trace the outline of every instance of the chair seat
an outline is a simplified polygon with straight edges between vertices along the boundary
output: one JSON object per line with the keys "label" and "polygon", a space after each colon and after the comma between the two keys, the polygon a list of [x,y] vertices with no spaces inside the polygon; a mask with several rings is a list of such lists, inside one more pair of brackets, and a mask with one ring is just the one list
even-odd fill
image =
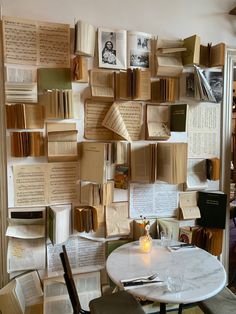
{"label": "chair seat", "polygon": [[100,297],[94,299],[90,301],[89,306],[91,313],[92,314],[145,314],[145,313],[140,304],[136,299],[134,299],[136,298],[126,291],[118,291],[118,292]]}
{"label": "chair seat", "polygon": [[206,300],[199,302],[199,307],[207,314],[231,314],[235,313],[236,309],[236,295],[231,292],[226,286],[224,289],[215,296]]}

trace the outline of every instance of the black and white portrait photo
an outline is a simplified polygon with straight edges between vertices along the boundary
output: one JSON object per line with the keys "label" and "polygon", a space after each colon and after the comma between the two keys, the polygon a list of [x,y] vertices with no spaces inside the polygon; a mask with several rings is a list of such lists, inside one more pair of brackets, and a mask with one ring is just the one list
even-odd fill
{"label": "black and white portrait photo", "polygon": [[116,33],[114,32],[102,32],[102,48],[103,46],[102,53],[102,63],[105,64],[116,65],[116,51],[115,47],[116,39]]}

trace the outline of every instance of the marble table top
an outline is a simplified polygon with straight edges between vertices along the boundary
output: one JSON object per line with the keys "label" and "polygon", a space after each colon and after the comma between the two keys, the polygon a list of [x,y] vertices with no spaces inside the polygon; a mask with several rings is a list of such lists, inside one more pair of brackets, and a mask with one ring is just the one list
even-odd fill
{"label": "marble table top", "polygon": [[[213,296],[223,289],[226,283],[226,273],[224,268],[220,261],[215,257],[207,252],[199,248],[195,248],[181,249],[172,253],[165,247],[161,247],[159,240],[153,240],[153,247],[151,253],[141,253],[139,246],[138,241],[129,243],[122,246],[113,251],[108,257],[106,264],[107,272],[109,276],[118,286],[122,287],[120,280],[130,279],[142,276],[147,276],[157,272],[159,279],[164,281],[164,283],[160,283],[137,287],[129,289],[132,294],[152,300],[164,303],[190,303],[200,301],[209,298]],[[166,275],[174,269],[183,275],[183,284],[180,292],[170,292],[166,283]]]}

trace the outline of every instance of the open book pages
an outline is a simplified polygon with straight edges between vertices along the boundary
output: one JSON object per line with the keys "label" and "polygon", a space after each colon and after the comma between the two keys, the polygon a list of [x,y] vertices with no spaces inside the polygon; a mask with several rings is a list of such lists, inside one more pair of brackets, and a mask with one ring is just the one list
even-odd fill
{"label": "open book pages", "polygon": [[99,67],[106,68],[120,69],[124,69],[132,67],[150,68],[151,50],[151,43],[152,35],[146,33],[133,31],[119,30],[110,29],[98,28],[98,47]]}
{"label": "open book pages", "polygon": [[159,76],[171,76],[175,77],[180,75],[181,74],[183,70],[183,66],[182,62],[181,55],[178,54],[174,55],[170,55],[167,54],[163,55],[157,55],[157,66],[156,75]]}
{"label": "open book pages", "polygon": [[143,70],[139,68],[131,69],[115,72],[114,71],[115,85],[115,95],[116,99],[131,100],[150,100],[151,96],[151,74],[149,70]]}
{"label": "open book pages", "polygon": [[153,140],[167,140],[171,135],[169,127],[169,107],[165,105],[159,106],[147,104],[146,109],[146,129],[147,127],[146,139]]}
{"label": "open book pages", "polygon": [[76,207],[74,210],[74,228],[79,232],[84,232],[89,233],[90,231],[94,231],[96,232],[98,228],[98,217],[96,208],[95,208],[91,206],[82,206],[80,207]]}
{"label": "open book pages", "polygon": [[106,70],[97,69],[93,69],[89,71],[89,80],[92,99],[97,100],[101,100],[110,101],[114,99],[114,75],[112,71]]}
{"label": "open book pages", "polygon": [[215,67],[224,66],[225,60],[225,45],[224,43],[220,43],[216,45],[213,46],[210,42],[209,44],[200,46],[200,64],[201,66],[210,67]]}
{"label": "open book pages", "polygon": [[11,156],[16,157],[28,157],[26,156],[36,157],[43,156],[44,154],[44,143],[43,132],[12,132],[10,133],[11,141]]}
{"label": "open book pages", "polygon": [[195,191],[191,191],[193,192],[181,192],[179,195],[179,204],[180,208],[179,213],[179,219],[193,219],[200,218],[201,214],[200,213],[199,207],[197,205],[197,192]]}
{"label": "open book pages", "polygon": [[6,105],[6,120],[7,128],[10,129],[42,129],[44,126],[44,108],[42,105],[34,104],[10,104]]}
{"label": "open book pages", "polygon": [[[27,311],[30,311],[32,306],[42,303],[43,299],[43,293],[39,277],[36,271],[32,271],[17,277],[11,281],[5,286],[0,290],[0,312],[8,314],[13,314],[11,313],[17,314],[30,313]],[[41,312],[34,312],[37,314],[41,314]]]}
{"label": "open book pages", "polygon": [[[44,314],[68,314],[73,312],[66,285],[63,277],[56,277],[52,278],[44,279]],[[100,272],[90,272],[78,274],[74,274],[73,276],[75,283],[76,289],[79,295],[79,299],[81,306],[84,310],[89,310],[89,302],[93,299],[101,296]]]}
{"label": "open book pages", "polygon": [[142,104],[134,102],[124,102],[122,103],[114,102],[108,111],[102,123],[102,125],[114,132],[120,136],[124,139],[128,141],[138,140],[141,138],[142,118],[143,120],[142,108]]}
{"label": "open book pages", "polygon": [[130,235],[131,230],[130,227],[129,213],[128,202],[117,202],[105,207],[106,213],[105,211],[106,219],[106,237],[122,236],[126,236]]}
{"label": "open book pages", "polygon": [[95,45],[96,29],[94,26],[84,21],[78,20],[75,25],[75,54],[79,55],[94,56],[95,49]]}
{"label": "open book pages", "polygon": [[151,83],[151,101],[156,103],[173,102],[179,98],[179,90],[178,92],[179,86],[179,82],[178,78],[174,77],[161,77],[157,80],[152,80]]}
{"label": "open book pages", "polygon": [[59,244],[64,242],[69,238],[71,231],[71,205],[69,204],[67,205],[50,205],[48,211],[48,222],[49,220],[48,234],[50,239],[53,244]]}

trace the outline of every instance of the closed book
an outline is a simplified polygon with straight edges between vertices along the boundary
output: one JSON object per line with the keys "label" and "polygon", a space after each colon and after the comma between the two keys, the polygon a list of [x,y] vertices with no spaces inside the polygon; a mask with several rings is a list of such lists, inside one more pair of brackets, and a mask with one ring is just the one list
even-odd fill
{"label": "closed book", "polygon": [[197,224],[204,227],[225,229],[226,215],[227,195],[222,192],[218,191],[210,192],[199,191],[198,194],[198,206],[200,210],[201,214],[201,218],[197,219]]}

